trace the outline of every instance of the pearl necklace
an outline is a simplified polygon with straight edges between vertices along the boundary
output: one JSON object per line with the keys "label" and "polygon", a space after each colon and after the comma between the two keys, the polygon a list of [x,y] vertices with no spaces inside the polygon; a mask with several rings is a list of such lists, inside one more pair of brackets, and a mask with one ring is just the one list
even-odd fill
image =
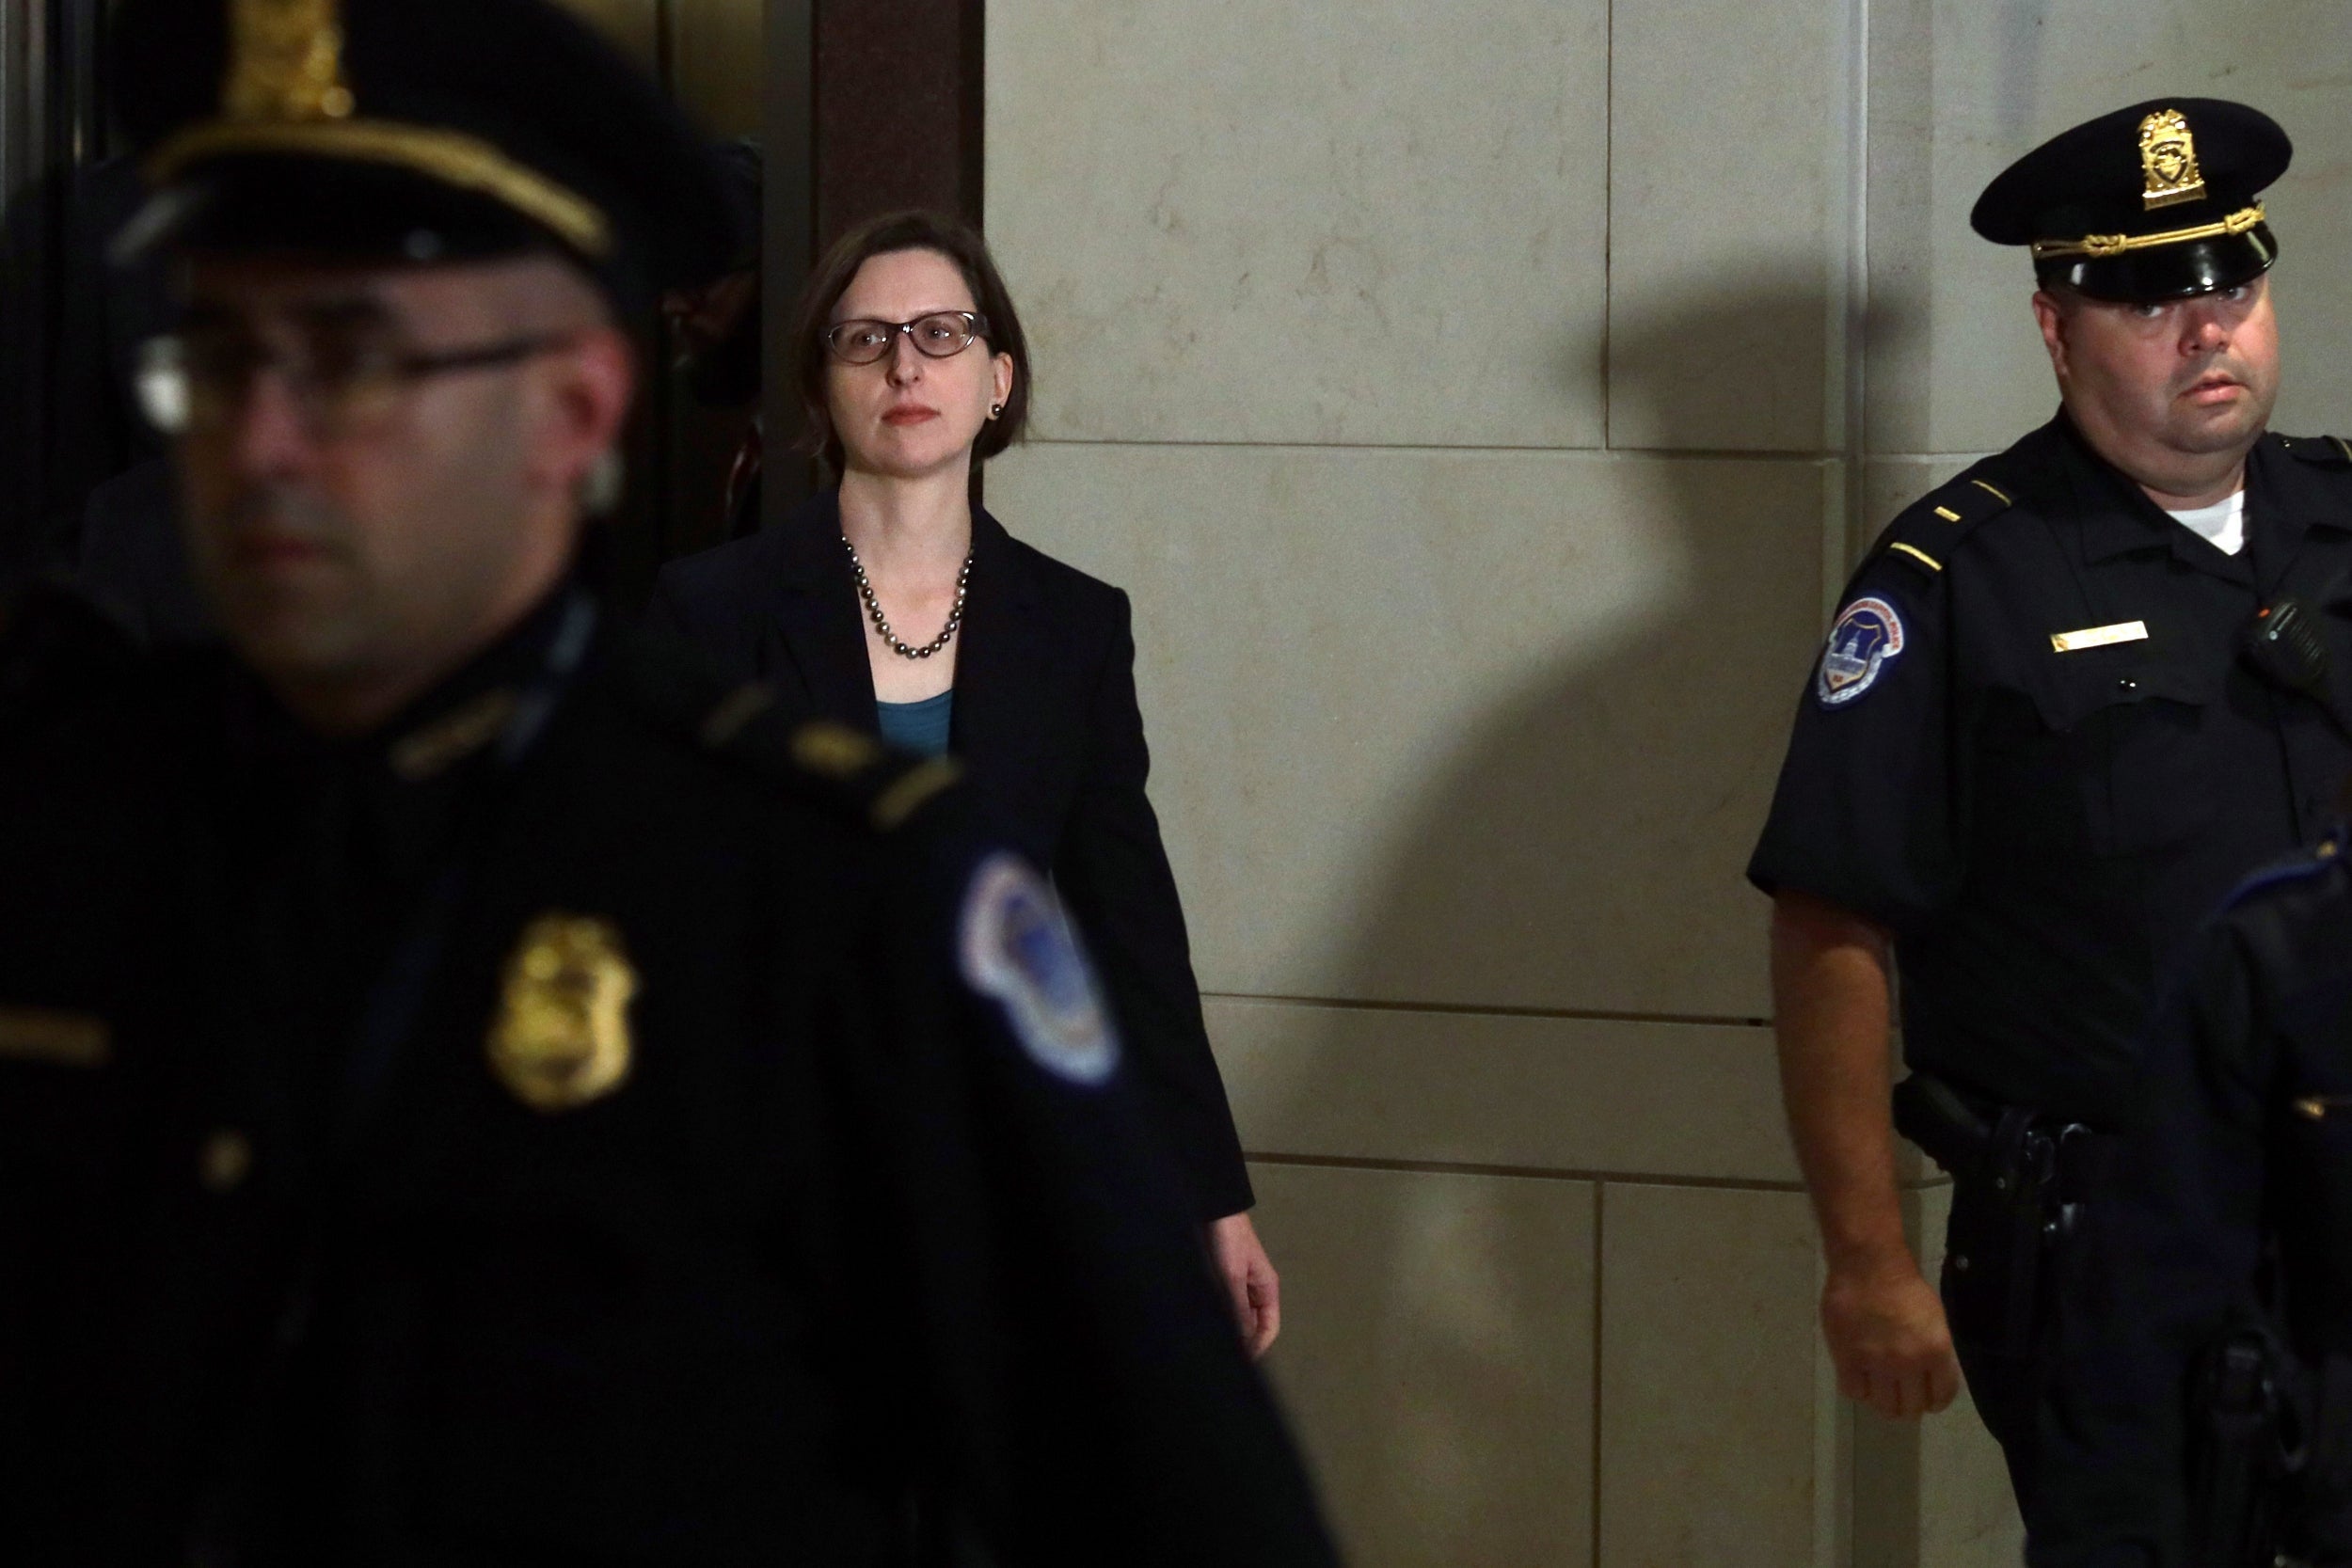
{"label": "pearl necklace", "polygon": [[972,560],[969,550],[958,577],[954,606],[942,632],[932,642],[919,648],[907,644],[893,632],[853,546],[845,536],[843,542],[849,553],[857,590],[879,636],[897,655],[910,659],[928,658],[943,650],[958,631],[964,610]]}

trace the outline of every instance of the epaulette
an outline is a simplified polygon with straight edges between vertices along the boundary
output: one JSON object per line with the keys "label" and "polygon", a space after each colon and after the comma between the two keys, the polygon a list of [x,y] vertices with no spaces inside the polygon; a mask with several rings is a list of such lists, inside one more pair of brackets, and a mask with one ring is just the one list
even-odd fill
{"label": "epaulette", "polygon": [[2352,446],[2344,437],[2331,436],[2288,436],[2283,435],[2277,437],[2282,451],[2305,462],[2327,467],[2352,467]]}
{"label": "epaulette", "polygon": [[792,796],[811,800],[880,834],[895,832],[952,791],[963,769],[951,756],[918,757],[889,748],[878,738],[837,723],[796,715],[774,689],[757,680],[730,687],[713,678],[696,657],[668,639],[644,635],[628,640],[614,664],[621,687],[660,727],[694,750],[736,763]]}
{"label": "epaulette", "polygon": [[948,792],[962,778],[962,766],[950,755],[918,756],[893,749],[874,736],[825,719],[792,722],[773,711],[773,693],[759,682],[739,688],[713,706],[699,728],[698,738],[707,750],[739,758],[791,790],[818,795],[864,821],[877,833],[895,832]]}
{"label": "epaulette", "polygon": [[2265,893],[2282,887],[2307,882],[2346,866],[2345,847],[2352,831],[2339,822],[2314,846],[2258,869],[2241,880],[2222,903],[2223,911],[2235,910]]}
{"label": "epaulette", "polygon": [[1929,576],[1942,573],[1953,549],[1970,531],[2016,504],[2009,488],[1988,472],[1989,463],[1980,463],[1907,507],[1880,535],[1871,559],[1900,559]]}

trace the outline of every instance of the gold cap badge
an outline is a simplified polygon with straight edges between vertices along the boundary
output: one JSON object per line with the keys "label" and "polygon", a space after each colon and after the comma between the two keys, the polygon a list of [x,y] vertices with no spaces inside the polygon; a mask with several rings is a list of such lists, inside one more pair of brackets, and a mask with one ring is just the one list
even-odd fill
{"label": "gold cap badge", "polygon": [[631,1067],[632,1048],[627,1013],[639,983],[612,925],[598,919],[551,913],[530,923],[505,970],[501,1009],[486,1039],[489,1062],[498,1078],[526,1105],[547,1114],[577,1108],[612,1092],[626,1080]]}
{"label": "gold cap badge", "polygon": [[355,110],[355,98],[342,77],[342,39],[338,0],[232,0],[230,22],[230,62],[224,88],[223,114],[230,120],[309,121],[348,119]]}
{"label": "gold cap badge", "polygon": [[2193,200],[2203,195],[2205,187],[2198,163],[2193,137],[2185,117],[2179,111],[2169,109],[2150,114],[2140,122],[2139,145],[2145,181],[2143,210],[2152,211]]}
{"label": "gold cap badge", "polygon": [[612,222],[603,209],[489,140],[453,127],[361,116],[342,71],[345,43],[340,0],[228,0],[229,60],[219,117],[186,124],[170,134],[149,154],[144,171],[152,184],[168,185],[189,166],[215,158],[256,154],[326,158],[407,169],[455,188],[487,196],[544,227],[582,255],[599,261],[613,252]]}

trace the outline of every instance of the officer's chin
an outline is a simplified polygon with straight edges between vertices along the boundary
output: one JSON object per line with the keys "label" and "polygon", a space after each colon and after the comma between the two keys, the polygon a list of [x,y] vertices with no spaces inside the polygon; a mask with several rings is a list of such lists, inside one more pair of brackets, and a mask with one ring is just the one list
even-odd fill
{"label": "officer's chin", "polygon": [[2249,388],[2234,400],[2199,404],[2176,402],[2170,424],[2169,444],[2183,451],[2203,455],[2217,454],[2250,446],[2267,426],[2271,404]]}
{"label": "officer's chin", "polygon": [[249,666],[266,678],[283,675],[301,678],[346,661],[357,634],[343,563],[324,556],[294,561],[249,557],[209,560],[198,567],[199,587],[225,638]]}

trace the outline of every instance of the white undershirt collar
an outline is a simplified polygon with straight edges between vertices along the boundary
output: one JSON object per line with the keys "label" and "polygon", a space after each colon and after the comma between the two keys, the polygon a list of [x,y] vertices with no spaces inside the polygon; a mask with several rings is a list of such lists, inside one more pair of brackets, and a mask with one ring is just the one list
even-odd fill
{"label": "white undershirt collar", "polygon": [[2245,543],[2245,490],[2241,488],[2221,501],[2209,506],[2188,510],[2168,510],[2169,515],[2227,554],[2233,556],[2240,552]]}

